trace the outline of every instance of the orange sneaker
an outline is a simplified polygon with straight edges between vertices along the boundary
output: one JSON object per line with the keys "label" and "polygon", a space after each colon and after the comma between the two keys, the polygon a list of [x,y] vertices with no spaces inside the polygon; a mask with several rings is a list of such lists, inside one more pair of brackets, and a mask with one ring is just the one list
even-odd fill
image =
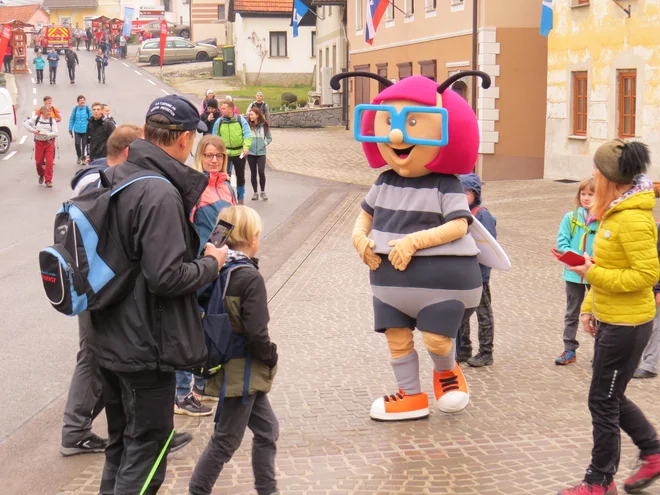
{"label": "orange sneaker", "polygon": [[428,397],[426,393],[407,395],[400,389],[398,393],[382,397],[373,402],[371,409],[370,416],[373,420],[386,421],[399,421],[426,418],[429,414],[428,401]]}
{"label": "orange sneaker", "polygon": [[457,363],[454,371],[445,371],[438,373],[435,369],[433,376],[434,393],[437,405],[442,412],[449,413],[457,413],[465,409],[469,402],[469,393],[466,381],[461,369]]}

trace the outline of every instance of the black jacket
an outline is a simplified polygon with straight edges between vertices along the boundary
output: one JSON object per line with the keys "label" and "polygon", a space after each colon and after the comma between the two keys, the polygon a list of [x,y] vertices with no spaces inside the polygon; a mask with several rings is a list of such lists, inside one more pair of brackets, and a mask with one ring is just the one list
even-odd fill
{"label": "black jacket", "polygon": [[65,59],[68,67],[74,66],[78,64],[79,66],[79,61],[77,55],[74,51],[70,50],[69,49],[65,55]]}
{"label": "black jacket", "polygon": [[88,144],[88,153],[92,161],[93,160],[107,156],[107,141],[109,137],[115,129],[115,125],[112,120],[108,119],[104,116],[97,120],[92,116],[88,122],[87,134]]}
{"label": "black jacket", "polygon": [[134,183],[119,195],[109,217],[109,229],[118,246],[140,265],[141,271],[131,292],[114,307],[92,312],[92,330],[88,345],[101,366],[115,371],[172,370],[178,369],[195,370],[204,364],[206,357],[206,345],[195,291],[217,278],[219,265],[214,257],[197,258],[199,239],[189,219],[191,212],[208,183],[208,179],[202,174],[179,162],[154,145],[139,139],[131,145],[127,161],[110,169],[107,173],[114,184],[137,172],[147,170],[170,180],[149,179]]}
{"label": "black jacket", "polygon": [[206,135],[211,134],[215,123],[218,119],[220,117],[220,113],[216,110],[214,117],[212,120],[208,120],[209,114],[208,109],[201,114],[201,116],[200,120],[206,124],[208,130],[202,134]]}

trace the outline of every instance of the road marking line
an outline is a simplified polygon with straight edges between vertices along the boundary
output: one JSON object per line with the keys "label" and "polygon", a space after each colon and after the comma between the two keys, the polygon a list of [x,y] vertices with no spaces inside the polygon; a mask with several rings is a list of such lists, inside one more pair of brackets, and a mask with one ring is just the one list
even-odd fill
{"label": "road marking line", "polygon": [[155,86],[156,85],[153,81],[148,79],[148,82]]}
{"label": "road marking line", "polygon": [[169,94],[166,90],[162,89],[160,90],[167,95],[169,95]]}
{"label": "road marking line", "polygon": [[19,144],[22,144],[20,145],[24,144],[25,140],[26,142],[27,136],[23,136],[20,141]]}
{"label": "road marking line", "polygon": [[114,57],[110,57],[114,60],[117,61],[118,59]]}
{"label": "road marking line", "polygon": [[16,151],[11,152],[10,154],[3,158],[4,161],[8,160],[12,157],[18,152]]}
{"label": "road marking line", "polygon": [[141,76],[143,75],[137,70],[134,70],[135,73]]}
{"label": "road marking line", "polygon": [[35,86],[33,89],[33,94],[36,94],[37,91]]}
{"label": "road marking line", "polygon": [[129,67],[129,65],[124,62],[122,62],[124,66]]}
{"label": "road marking line", "polygon": [[33,78],[31,78],[32,83],[35,84],[35,79]]}
{"label": "road marking line", "polygon": [[33,100],[33,106],[36,106],[37,102],[36,98],[34,99]]}

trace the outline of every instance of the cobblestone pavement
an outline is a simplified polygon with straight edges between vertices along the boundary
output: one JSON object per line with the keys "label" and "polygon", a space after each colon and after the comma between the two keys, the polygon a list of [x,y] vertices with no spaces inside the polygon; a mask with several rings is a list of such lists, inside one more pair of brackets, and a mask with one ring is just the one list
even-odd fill
{"label": "cobblestone pavement", "polygon": [[268,149],[268,157],[269,163],[272,167],[283,171],[347,183],[361,184],[366,186],[372,184],[382,170],[369,168],[362,151],[361,144],[354,140],[352,132],[348,132],[343,128],[325,128],[321,129],[272,129],[273,140]]}
{"label": "cobblestone pavement", "polygon": [[[415,494],[546,495],[580,479],[589,459],[591,440],[590,418],[586,404],[593,340],[581,332],[577,365],[555,367],[554,359],[562,349],[564,294],[560,265],[549,254],[561,216],[570,209],[576,186],[547,181],[491,182],[483,188],[488,207],[497,216],[499,236],[515,267],[510,273],[494,272],[491,283],[496,324],[495,365],[484,369],[465,369],[473,400],[465,412],[451,417],[433,408],[429,419],[402,423],[380,423],[369,420],[369,405],[378,396],[396,391],[384,337],[373,332],[368,274],[350,244],[350,233],[364,192],[349,194],[344,202],[268,281],[271,315],[271,334],[280,351],[279,373],[270,397],[280,422],[277,463],[280,490],[286,494]],[[194,443],[169,457],[167,479],[160,493],[185,494],[191,472],[213,429],[212,418],[177,419],[177,428],[194,433]],[[250,454],[250,432],[241,447],[222,473],[214,494],[253,493]],[[660,413],[659,380],[631,382],[629,394],[654,422]],[[100,458],[62,490],[61,494],[97,493],[102,465]],[[624,434],[619,487],[629,473],[636,451]],[[426,353],[420,351],[423,388],[431,395],[431,362]],[[660,493],[660,485],[647,493]]]}

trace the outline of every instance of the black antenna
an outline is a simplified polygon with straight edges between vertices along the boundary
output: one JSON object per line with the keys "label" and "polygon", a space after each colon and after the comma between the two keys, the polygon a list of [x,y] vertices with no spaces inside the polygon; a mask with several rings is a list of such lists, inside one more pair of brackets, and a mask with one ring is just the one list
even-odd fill
{"label": "black antenna", "polygon": [[467,76],[476,76],[481,77],[482,81],[481,87],[487,90],[491,85],[491,79],[489,75],[481,71],[468,70],[459,72],[451,76],[446,80],[438,86],[437,92],[441,94],[455,82]]}
{"label": "black antenna", "polygon": [[382,84],[387,87],[392,86],[394,83],[382,76],[373,73],[367,72],[357,71],[359,72],[347,72],[338,74],[332,77],[330,83],[331,88],[335,90],[340,90],[340,80],[351,77],[364,77],[376,80]]}

